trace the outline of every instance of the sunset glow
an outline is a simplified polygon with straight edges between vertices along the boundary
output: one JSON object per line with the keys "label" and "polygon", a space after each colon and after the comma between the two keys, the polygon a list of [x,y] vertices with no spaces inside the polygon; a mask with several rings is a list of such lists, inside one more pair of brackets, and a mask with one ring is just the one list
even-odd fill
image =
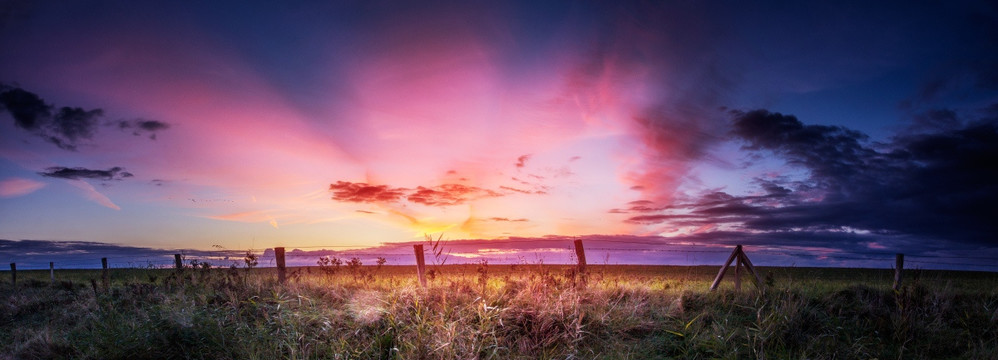
{"label": "sunset glow", "polygon": [[[746,244],[779,248],[814,247],[852,251],[919,252],[976,251],[998,254],[992,211],[998,192],[994,157],[998,138],[995,26],[964,19],[994,19],[995,11],[970,6],[901,11],[870,5],[863,17],[849,17],[847,9],[769,7],[759,12],[721,4],[686,5],[557,3],[421,4],[370,3],[250,6],[220,2],[193,5],[168,2],[109,3],[85,1],[3,4],[0,31],[0,147],[0,239],[98,242],[153,249],[255,249],[276,247],[369,246],[422,240],[427,233],[453,240],[500,240],[512,238],[631,236],[665,244]],[[483,254],[506,255],[520,250],[483,246],[453,255],[471,260]],[[613,253],[616,262],[648,261],[637,254]]]}

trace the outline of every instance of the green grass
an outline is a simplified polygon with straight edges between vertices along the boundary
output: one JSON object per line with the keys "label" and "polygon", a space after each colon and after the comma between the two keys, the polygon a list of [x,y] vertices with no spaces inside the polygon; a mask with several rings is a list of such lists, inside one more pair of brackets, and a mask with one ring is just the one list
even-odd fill
{"label": "green grass", "polygon": [[57,270],[57,281],[50,285],[48,271],[19,271],[16,287],[6,280],[0,286],[0,358],[22,359],[43,358],[135,359],[154,358],[255,359],[361,359],[484,358],[563,359],[567,358],[644,359],[750,358],[883,359],[992,358],[998,349],[998,274],[943,271],[908,271],[903,289],[893,292],[891,270],[759,267],[769,285],[765,292],[756,291],[746,276],[742,292],[734,292],[729,279],[715,292],[707,291],[718,267],[634,266],[590,266],[585,277],[576,274],[570,265],[447,265],[423,288],[418,287],[413,266],[343,268],[331,276],[314,267],[289,269],[290,279],[285,285],[277,284],[275,269],[110,269],[110,287],[104,289],[100,270]]}

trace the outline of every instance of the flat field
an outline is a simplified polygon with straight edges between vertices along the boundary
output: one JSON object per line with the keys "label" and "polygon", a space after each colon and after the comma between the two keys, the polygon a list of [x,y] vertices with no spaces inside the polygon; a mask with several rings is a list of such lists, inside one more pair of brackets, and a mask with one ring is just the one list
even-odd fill
{"label": "flat field", "polygon": [[197,358],[210,359],[566,359],[683,359],[744,358],[883,359],[994,358],[998,351],[998,273],[907,270],[901,290],[893,291],[893,270],[817,268],[758,268],[766,290],[758,290],[747,275],[742,278],[742,292],[733,291],[730,272],[718,291],[707,290],[719,267],[596,265],[579,275],[571,265],[484,265],[434,266],[426,288],[419,287],[414,266],[344,266],[337,268],[289,268],[287,284],[278,284],[274,268],[259,269],[191,267],[183,269],[111,269],[106,283],[100,270],[58,270],[53,284],[47,271],[17,271],[17,285],[11,285],[9,272],[0,273],[0,358],[21,359],[77,358],[103,359]]}

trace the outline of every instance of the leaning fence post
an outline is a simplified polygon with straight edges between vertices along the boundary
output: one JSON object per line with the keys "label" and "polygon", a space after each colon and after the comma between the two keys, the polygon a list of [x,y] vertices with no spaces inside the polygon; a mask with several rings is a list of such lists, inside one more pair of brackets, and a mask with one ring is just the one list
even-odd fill
{"label": "leaning fence post", "polygon": [[417,274],[419,282],[422,287],[426,287],[425,268],[424,252],[422,244],[417,244],[413,246],[417,264]]}
{"label": "leaning fence post", "polygon": [[900,253],[896,253],[896,260],[895,275],[893,289],[896,290],[900,289],[901,284],[902,280],[902,275],[904,258],[904,254]]}
{"label": "leaning fence post", "polygon": [[742,257],[738,256],[735,261],[736,262],[734,278],[734,287],[735,291],[741,291],[741,275],[742,263],[741,258]]}
{"label": "leaning fence post", "polygon": [[175,262],[175,268],[178,269],[182,269],[183,265],[182,261],[181,254],[174,254]]}
{"label": "leaning fence post", "polygon": [[102,265],[102,281],[105,291],[109,290],[109,285],[108,262],[106,257],[101,259]]}
{"label": "leaning fence post", "polygon": [[741,284],[741,267],[744,265],[746,271],[751,274],[757,288],[761,290],[765,289],[764,285],[761,281],[753,265],[743,250],[742,245],[737,245],[729,257],[719,271],[715,279],[710,287],[711,291],[715,290],[719,285],[732,261],[736,261],[734,285],[736,290],[740,290]]}
{"label": "leaning fence post", "polygon": [[751,280],[752,279],[757,288],[765,290],[765,285],[762,281],[755,269],[751,261],[745,253],[741,251],[738,257],[741,262],[744,266],[746,271],[752,276]]}
{"label": "leaning fence post", "polygon": [[11,272],[12,280],[12,284],[16,285],[16,264],[14,263],[10,263]]}
{"label": "leaning fence post", "polygon": [[278,276],[278,281],[282,284],[286,282],[285,265],[285,247],[277,247],[273,250],[275,250],[275,254],[277,266]]}
{"label": "leaning fence post", "polygon": [[54,262],[50,262],[50,282],[54,284],[55,279],[54,278]]}
{"label": "leaning fence post", "polygon": [[577,256],[578,266],[577,264],[578,269],[578,273],[581,274],[585,271],[587,263],[584,250],[583,243],[581,239],[574,240],[575,251]]}
{"label": "leaning fence post", "polygon": [[736,247],[720,269],[715,279],[710,287],[711,291],[715,290],[719,285],[731,263],[737,258],[738,254],[741,250],[742,245],[737,245]]}

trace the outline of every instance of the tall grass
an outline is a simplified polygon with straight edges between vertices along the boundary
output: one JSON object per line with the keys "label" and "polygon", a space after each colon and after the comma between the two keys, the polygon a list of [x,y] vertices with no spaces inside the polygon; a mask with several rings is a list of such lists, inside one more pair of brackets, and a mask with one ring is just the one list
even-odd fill
{"label": "tall grass", "polygon": [[295,269],[287,284],[277,284],[272,269],[211,269],[201,266],[181,270],[113,270],[111,288],[93,290],[87,280],[100,276],[96,270],[65,273],[55,285],[43,280],[48,274],[27,272],[17,286],[0,284],[0,358],[22,359],[45,358],[136,359],[145,358],[263,359],[501,359],[772,358],[848,359],[859,358],[992,358],[998,351],[998,275],[928,271],[896,292],[890,289],[889,272],[870,270],[802,269],[767,268],[772,284],[764,294],[756,291],[733,292],[727,284],[714,293],[706,291],[716,267],[589,266],[589,273],[578,274],[568,265],[444,265],[426,289],[418,286],[414,268],[402,266],[367,266],[332,274],[313,268]]}

